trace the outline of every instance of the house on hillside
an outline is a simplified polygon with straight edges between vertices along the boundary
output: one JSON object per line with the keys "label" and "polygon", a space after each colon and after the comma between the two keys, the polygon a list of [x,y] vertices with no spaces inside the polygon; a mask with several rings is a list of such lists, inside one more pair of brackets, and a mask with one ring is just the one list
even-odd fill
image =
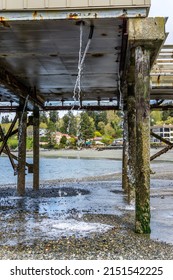
{"label": "house on hillside", "polygon": [[[173,125],[169,124],[170,125],[165,125],[166,124],[162,125],[155,125],[151,127],[151,129],[154,133],[159,135],[160,136],[173,143]],[[156,137],[151,136],[150,142],[151,141],[153,143],[158,143],[162,142],[160,140],[155,138]]]}
{"label": "house on hillside", "polygon": [[68,140],[72,137],[70,135],[61,133],[62,132],[56,132],[55,135],[56,144],[60,144],[61,139],[64,135],[67,139]]}

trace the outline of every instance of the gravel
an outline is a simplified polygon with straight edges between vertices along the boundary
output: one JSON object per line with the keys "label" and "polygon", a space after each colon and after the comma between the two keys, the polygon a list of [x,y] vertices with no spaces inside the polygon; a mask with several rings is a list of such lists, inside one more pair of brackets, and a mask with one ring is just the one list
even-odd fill
{"label": "gravel", "polygon": [[[139,235],[134,232],[134,211],[129,211],[120,216],[108,214],[87,214],[83,215],[82,220],[91,223],[100,223],[113,226],[113,227],[104,233],[92,232],[89,236],[77,237],[74,235],[69,236],[63,235],[59,238],[51,240],[45,240],[41,237],[37,239],[32,244],[22,243],[22,240],[14,245],[2,245],[0,248],[0,259],[5,260],[9,259],[18,260],[36,259],[43,260],[49,259],[70,260],[90,260],[99,259],[120,260],[124,259],[129,260],[138,260],[142,259],[147,260],[173,260],[173,245],[162,242],[151,240],[149,235]],[[11,195],[10,192],[11,186],[7,186],[5,190],[2,186],[1,189],[2,196]],[[113,178],[115,181],[117,175],[113,176],[107,176],[101,177],[101,180],[110,180]],[[9,213],[9,209],[1,208],[5,213]],[[99,185],[100,178],[93,178]],[[42,218],[37,211],[37,220]],[[22,223],[21,219],[14,221],[17,223]],[[44,197],[46,193],[42,192],[42,197]],[[10,211],[16,211],[16,209],[11,208]],[[7,237],[9,233],[7,229],[6,233]],[[52,182],[49,182],[49,187],[51,186]],[[86,181],[92,178],[86,178]],[[2,235],[0,237],[1,240]]]}
{"label": "gravel", "polygon": [[85,218],[88,221],[111,223],[114,227],[110,230],[103,234],[93,233],[90,237],[80,238],[75,238],[75,236],[68,237],[64,235],[61,239],[45,242],[38,240],[31,246],[27,245],[9,246],[1,246],[0,251],[0,258],[5,260],[10,259],[18,260],[35,259],[44,260],[49,259],[70,260],[96,260],[100,259],[119,260],[138,260],[142,259],[149,260],[173,260],[173,246],[165,243],[160,243],[149,239],[149,236],[135,234],[132,228],[131,219],[128,215],[120,218],[115,216],[99,215],[86,215]]}

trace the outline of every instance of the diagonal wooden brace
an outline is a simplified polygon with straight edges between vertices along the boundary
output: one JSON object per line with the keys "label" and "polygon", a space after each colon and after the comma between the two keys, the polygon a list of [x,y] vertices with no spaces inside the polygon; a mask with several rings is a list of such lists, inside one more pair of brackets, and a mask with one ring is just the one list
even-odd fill
{"label": "diagonal wooden brace", "polygon": [[0,156],[4,148],[7,143],[9,137],[12,132],[13,129],[16,123],[18,116],[18,115],[17,113],[12,123],[11,124],[11,125],[7,133],[3,138],[3,142],[0,148]]}
{"label": "diagonal wooden brace", "polygon": [[[32,116],[29,116],[29,122],[27,123],[27,127],[31,126],[32,124],[33,126],[33,120]],[[9,137],[10,137],[18,133],[18,128],[12,131],[11,132],[9,135]],[[0,142],[4,141],[3,140],[1,136],[0,138]]]}
{"label": "diagonal wooden brace", "polygon": [[172,143],[166,139],[156,134],[151,130],[150,132],[150,136],[151,135],[157,139],[158,139],[168,145],[167,146],[167,147],[164,148],[155,154],[150,157],[150,161],[151,161],[158,157],[167,152],[173,148],[173,143]]}
{"label": "diagonal wooden brace", "polygon": [[[15,172],[17,169],[17,165],[16,165],[12,156],[9,148],[7,144],[7,142],[4,147],[4,153],[8,155],[9,159],[14,170]],[[0,124],[0,134],[2,138],[3,141],[4,139],[4,133]]]}
{"label": "diagonal wooden brace", "polygon": [[[3,153],[7,155],[8,155],[9,159],[14,170],[14,175],[17,175],[17,170],[18,166],[14,161],[14,160],[18,161],[18,157],[11,153],[10,149],[9,148],[7,142],[4,146]],[[25,164],[27,168],[28,166],[28,173],[33,173],[33,164],[30,164],[26,162]],[[0,131],[1,141],[4,141],[4,133],[0,124]]]}

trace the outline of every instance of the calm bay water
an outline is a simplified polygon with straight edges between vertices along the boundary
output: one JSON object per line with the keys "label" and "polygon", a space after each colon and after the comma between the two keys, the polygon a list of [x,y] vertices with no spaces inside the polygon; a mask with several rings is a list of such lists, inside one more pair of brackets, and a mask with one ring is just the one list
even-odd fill
{"label": "calm bay water", "polygon": [[[40,180],[54,180],[59,179],[76,178],[81,178],[90,176],[94,176],[105,175],[117,172],[121,172],[122,165],[121,161],[116,160],[102,159],[87,159],[73,158],[75,159],[69,158],[46,158],[42,157],[40,160]],[[0,157],[0,185],[6,184],[10,184],[12,183],[16,184],[17,180],[17,176],[14,176],[13,170],[7,157]],[[32,182],[33,174],[26,174],[26,182]],[[28,158],[27,161],[28,163],[32,163],[32,158]]]}

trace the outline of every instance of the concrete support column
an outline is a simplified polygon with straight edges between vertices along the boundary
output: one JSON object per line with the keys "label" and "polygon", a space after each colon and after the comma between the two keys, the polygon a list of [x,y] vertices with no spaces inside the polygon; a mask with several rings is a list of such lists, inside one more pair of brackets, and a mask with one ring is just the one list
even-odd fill
{"label": "concrete support column", "polygon": [[27,112],[26,112],[24,107],[23,104],[20,104],[19,119],[18,141],[18,167],[17,186],[17,190],[18,194],[22,196],[23,195],[25,194],[25,172],[26,154],[26,138],[27,120]]}
{"label": "concrete support column", "polygon": [[150,51],[140,46],[135,48],[135,82],[136,104],[136,218],[135,229],[137,233],[150,233],[150,75]]}
{"label": "concrete support column", "polygon": [[34,190],[38,190],[39,188],[39,108],[35,106],[34,108],[33,115],[33,188]]}

